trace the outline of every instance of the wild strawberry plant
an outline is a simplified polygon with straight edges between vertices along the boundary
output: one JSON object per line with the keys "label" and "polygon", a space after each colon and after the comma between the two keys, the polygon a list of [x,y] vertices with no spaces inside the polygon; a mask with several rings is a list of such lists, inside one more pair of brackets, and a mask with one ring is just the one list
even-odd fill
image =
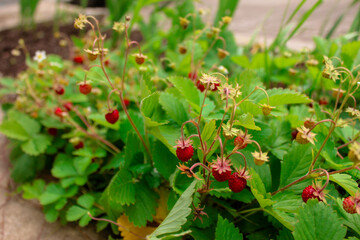
{"label": "wild strawberry plant", "polygon": [[[173,20],[173,30],[178,33],[177,38],[168,36],[168,46],[141,44],[129,38],[130,17],[114,24],[113,29],[125,37],[117,50],[107,50],[109,45],[97,19],[91,16],[80,15],[75,21],[75,28],[90,28],[83,40],[74,38],[75,44],[85,50],[75,50],[72,63],[39,51],[32,60],[28,55],[28,69],[15,80],[3,79],[4,93],[16,93],[17,97],[13,104],[4,105],[7,115],[0,127],[0,132],[12,139],[13,179],[22,184],[18,189],[26,199],[38,199],[48,221],[78,221],[80,226],[86,226],[93,218],[99,231],[110,225],[115,233],[126,239],[174,239],[184,237],[188,239],[254,239],[262,237],[268,239],[337,239],[360,237],[360,212],[359,179],[360,149],[358,123],[360,112],[356,107],[359,83],[355,55],[351,55],[345,43],[338,55],[331,49],[325,54],[323,48],[300,53],[287,51],[271,52],[256,45],[243,55],[233,55],[232,37],[225,28],[231,21],[231,16],[224,16],[213,26],[204,25],[197,12],[187,13],[184,2],[176,13],[167,9],[163,11]],[[289,84],[289,88],[271,88],[278,83]],[[330,89],[334,94],[324,96]]]}

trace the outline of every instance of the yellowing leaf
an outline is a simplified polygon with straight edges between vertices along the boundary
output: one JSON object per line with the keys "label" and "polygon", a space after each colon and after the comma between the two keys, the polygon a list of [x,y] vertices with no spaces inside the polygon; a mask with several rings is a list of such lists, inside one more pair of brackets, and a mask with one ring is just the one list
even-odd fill
{"label": "yellowing leaf", "polygon": [[164,188],[161,188],[157,190],[157,191],[160,197],[158,203],[158,207],[156,210],[156,215],[153,217],[154,221],[155,221],[160,224],[166,217],[168,214],[167,204],[169,192]]}
{"label": "yellowing leaf", "polygon": [[[139,227],[134,226],[133,223],[129,222],[129,220],[127,216],[123,214],[124,215],[120,216],[117,220],[117,223],[123,226],[118,228],[124,240],[139,240],[146,237],[148,235],[155,231],[156,227],[149,226]],[[154,222],[156,222],[158,226],[166,217],[168,213],[167,206],[168,197],[169,193],[165,188],[161,188],[155,191],[160,195],[160,197],[158,201],[158,207],[156,210],[156,214],[153,218]]]}
{"label": "yellowing leaf", "polygon": [[117,219],[117,223],[123,226],[124,227],[119,227],[119,231],[121,232],[121,236],[122,236],[124,240],[140,240],[144,238],[148,235],[155,231],[156,227],[138,227],[134,226],[131,222],[129,222],[128,218],[126,215],[122,215]]}

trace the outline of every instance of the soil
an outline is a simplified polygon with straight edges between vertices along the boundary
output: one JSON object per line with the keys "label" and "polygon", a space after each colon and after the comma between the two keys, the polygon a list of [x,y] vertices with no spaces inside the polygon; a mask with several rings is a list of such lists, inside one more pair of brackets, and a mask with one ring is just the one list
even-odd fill
{"label": "soil", "polygon": [[36,26],[36,28],[31,30],[25,30],[17,28],[7,30],[0,32],[0,63],[0,76],[16,76],[20,72],[26,69],[25,58],[23,53],[19,56],[12,55],[12,50],[17,49],[19,45],[19,39],[24,39],[25,45],[31,56],[33,56],[37,50],[45,50],[47,54],[57,54],[66,59],[70,58],[69,46],[60,47],[60,41],[72,35],[78,35],[79,31],[73,27],[73,24],[64,25],[59,27],[60,37],[55,38],[54,33],[53,23],[44,23]]}

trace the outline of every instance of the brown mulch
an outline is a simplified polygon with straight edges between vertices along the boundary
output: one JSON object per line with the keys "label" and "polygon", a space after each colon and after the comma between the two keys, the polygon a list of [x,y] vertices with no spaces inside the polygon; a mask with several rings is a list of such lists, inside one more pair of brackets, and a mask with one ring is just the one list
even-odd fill
{"label": "brown mulch", "polygon": [[32,30],[25,30],[18,28],[11,29],[0,32],[0,63],[0,76],[16,76],[20,72],[26,69],[25,58],[23,53],[19,56],[13,56],[11,52],[19,46],[18,41],[20,39],[24,39],[25,45],[31,56],[34,56],[36,50],[45,50],[47,54],[57,54],[66,59],[70,58],[69,46],[60,46],[60,41],[68,39],[72,35],[78,35],[79,31],[73,27],[73,23],[61,26],[60,25],[59,32],[61,33],[59,37],[54,36],[54,29],[52,23],[44,23],[36,26],[36,28]]}

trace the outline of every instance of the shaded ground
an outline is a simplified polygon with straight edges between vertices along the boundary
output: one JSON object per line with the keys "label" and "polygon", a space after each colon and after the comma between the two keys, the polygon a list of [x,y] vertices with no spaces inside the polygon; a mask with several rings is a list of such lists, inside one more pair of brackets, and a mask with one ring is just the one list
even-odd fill
{"label": "shaded ground", "polygon": [[[85,228],[81,228],[74,224],[63,226],[59,223],[46,223],[41,207],[37,201],[30,201],[22,199],[21,195],[18,195],[14,193],[16,187],[10,178],[10,164],[8,155],[9,153],[6,139],[0,134],[0,240],[84,240],[101,240],[108,239],[104,236],[98,235],[95,231],[95,227],[93,226]],[[2,121],[3,113],[0,109],[0,122]]]}
{"label": "shaded ground", "polygon": [[[23,39],[30,54],[30,56],[34,56],[36,50],[45,50],[47,54],[56,54],[61,56],[65,59],[71,58],[71,53],[70,49],[71,43],[68,36],[79,34],[79,31],[73,27],[73,23],[60,27],[59,31],[62,35],[56,38],[54,38],[53,24],[40,24],[34,30],[24,31],[19,28],[7,30],[0,32],[0,62],[4,63],[6,64],[0,64],[0,72],[5,76],[16,76],[17,73],[26,69],[25,58],[23,53],[19,56],[13,56],[11,52],[18,47],[18,40]],[[67,46],[60,46],[60,41],[67,43]]]}

